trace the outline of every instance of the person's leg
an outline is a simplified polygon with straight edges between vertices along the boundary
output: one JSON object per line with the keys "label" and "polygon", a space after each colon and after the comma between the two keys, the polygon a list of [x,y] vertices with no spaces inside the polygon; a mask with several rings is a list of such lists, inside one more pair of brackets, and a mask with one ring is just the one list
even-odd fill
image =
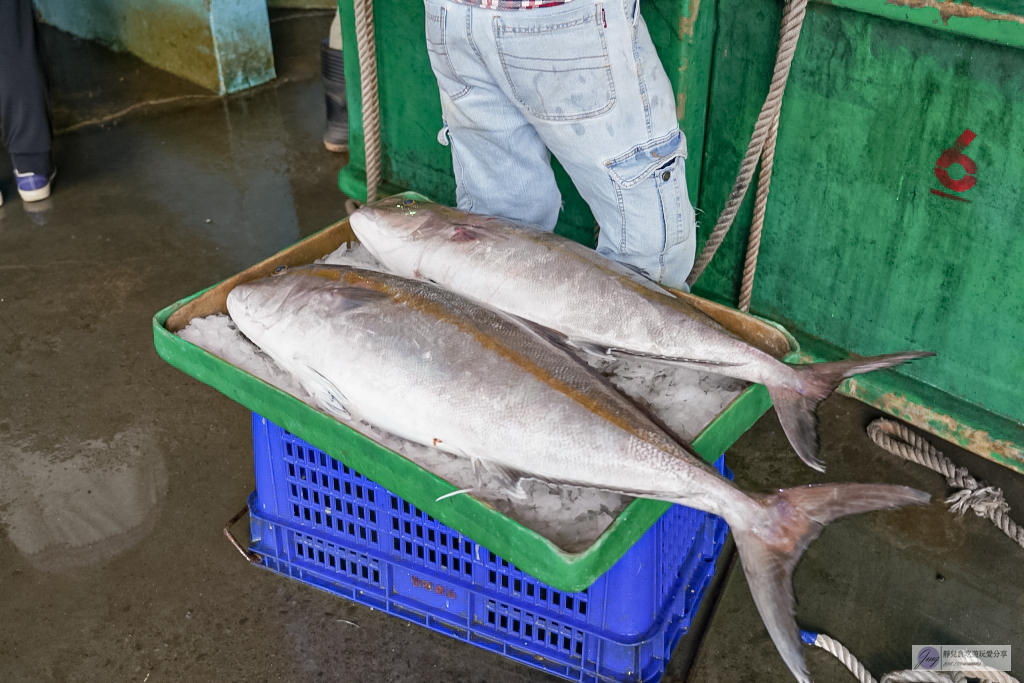
{"label": "person's leg", "polygon": [[340,15],[337,10],[329,32],[329,38],[322,42],[321,51],[322,81],[325,92],[327,116],[323,140],[326,148],[333,152],[345,152],[349,150],[349,132],[347,102],[341,32]]}
{"label": "person's leg", "polygon": [[575,0],[563,6],[522,11],[490,12],[491,29],[489,42],[477,41],[480,52],[503,89],[563,165],[592,210],[601,229],[597,251],[643,269],[651,278],[675,287],[683,285],[694,260],[696,223],[685,182],[686,143],[678,128],[673,90],[641,17],[637,0]]}
{"label": "person's leg", "polygon": [[426,0],[426,31],[428,52],[440,91],[444,126],[438,140],[451,146],[459,209],[516,220],[551,230],[557,221],[561,199],[550,163],[550,154],[533,127],[495,81],[481,59],[475,44],[477,35],[490,33],[490,24],[477,8],[444,0]]}
{"label": "person's leg", "polygon": [[19,175],[18,181],[19,191],[26,200],[42,199],[49,195],[51,132],[44,75],[38,58],[33,11],[31,0],[0,0],[0,122],[4,144]]}
{"label": "person's leg", "polygon": [[340,11],[336,10],[335,14],[330,27],[329,32],[328,45],[330,49],[337,50],[342,50],[343,46],[341,31]]}

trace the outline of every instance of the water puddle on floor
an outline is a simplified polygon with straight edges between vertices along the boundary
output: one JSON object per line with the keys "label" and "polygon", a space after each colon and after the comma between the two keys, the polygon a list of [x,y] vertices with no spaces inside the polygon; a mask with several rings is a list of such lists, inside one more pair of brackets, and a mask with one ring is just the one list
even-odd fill
{"label": "water puddle on floor", "polygon": [[0,518],[12,542],[33,566],[43,571],[61,571],[100,563],[125,551],[140,541],[153,529],[167,488],[167,472],[155,435],[134,427],[106,439],[83,441],[66,440],[48,452],[34,451],[25,444],[0,444]]}

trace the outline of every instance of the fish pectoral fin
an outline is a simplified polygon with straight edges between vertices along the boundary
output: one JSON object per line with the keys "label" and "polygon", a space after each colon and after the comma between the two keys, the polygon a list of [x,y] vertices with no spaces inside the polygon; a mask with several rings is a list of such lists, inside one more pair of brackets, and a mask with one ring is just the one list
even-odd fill
{"label": "fish pectoral fin", "polygon": [[744,364],[719,361],[697,359],[640,353],[618,348],[608,348],[605,354],[620,358],[632,358],[643,359],[670,365],[674,365],[697,366],[701,368],[730,367],[736,367]]}
{"label": "fish pectoral fin", "polygon": [[484,226],[461,223],[448,222],[434,217],[426,221],[421,227],[409,234],[406,240],[415,241],[446,235],[449,241],[460,243],[468,243],[480,241],[487,239],[507,239],[507,238],[488,229]]}
{"label": "fish pectoral fin", "polygon": [[[490,482],[498,478],[498,482],[505,494],[523,501],[528,495],[522,487],[522,480],[532,480],[556,487],[569,487],[588,488],[615,493],[620,495],[642,497],[651,497],[675,502],[674,494],[668,491],[635,490],[623,488],[602,486],[581,480],[556,478],[525,471],[515,469],[492,462],[474,458],[473,462],[478,481],[478,487],[483,488],[487,480],[481,477],[491,476]],[[483,468],[482,472],[477,468]]]}
{"label": "fish pectoral fin", "polygon": [[324,410],[334,416],[344,420],[353,420],[353,413],[347,408],[348,401],[335,385],[322,374],[307,364],[300,361],[295,361],[304,368],[306,372],[304,376],[300,378],[300,383],[313,395]]}
{"label": "fish pectoral fin", "polygon": [[479,487],[483,488],[488,481],[496,483],[501,490],[511,498],[522,501],[528,497],[522,486],[523,475],[517,471],[494,462],[473,457],[473,466]]}
{"label": "fish pectoral fin", "polygon": [[449,238],[450,241],[458,243],[466,243],[479,241],[480,237],[480,233],[468,226],[457,225],[459,226],[453,226],[453,230],[452,234]]}
{"label": "fish pectoral fin", "polygon": [[472,242],[486,240],[508,240],[507,236],[497,232],[486,229],[486,220],[484,225],[462,224],[463,223],[451,225],[452,233],[449,239],[455,242]]}
{"label": "fish pectoral fin", "polygon": [[329,312],[337,314],[357,309],[369,304],[380,302],[391,298],[389,294],[379,291],[355,287],[343,287],[332,289],[331,306],[333,310]]}

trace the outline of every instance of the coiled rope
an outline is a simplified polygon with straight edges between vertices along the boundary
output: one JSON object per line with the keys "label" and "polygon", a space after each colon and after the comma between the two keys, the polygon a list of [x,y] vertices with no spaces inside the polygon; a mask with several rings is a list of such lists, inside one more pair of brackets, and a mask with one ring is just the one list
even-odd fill
{"label": "coiled rope", "polygon": [[873,421],[867,428],[868,437],[884,450],[926,467],[946,477],[948,485],[959,490],[945,500],[951,511],[961,515],[971,508],[977,515],[988,519],[1024,549],[1024,529],[1009,517],[1009,508],[1000,489],[986,485],[973,477],[966,468],[958,467],[928,442],[904,425],[884,418],[880,418]]}
{"label": "coiled rope", "polygon": [[381,173],[380,112],[379,105],[373,0],[354,0],[355,25],[360,72],[360,80],[364,142],[364,152],[366,172],[367,202],[375,201]]}
{"label": "coiled rope", "polygon": [[783,13],[776,62],[768,94],[759,114],[749,145],[725,207],[686,281],[692,286],[712,259],[729,231],[750,185],[759,159],[761,160],[761,168],[741,289],[740,310],[748,311],[760,244],[761,234],[769,190],[782,100],[806,11],[807,0],[788,0]]}
{"label": "coiled rope", "polygon": [[[904,425],[884,418],[878,418],[868,425],[867,434],[876,445],[893,454],[930,469],[944,476],[949,486],[959,490],[945,500],[951,512],[962,515],[970,508],[980,517],[987,518],[1024,549],[1024,529],[1009,518],[1009,508],[1000,489],[986,485],[972,476],[966,468],[958,467],[927,441]],[[1020,683],[1006,672],[984,667],[952,672],[938,672],[922,670],[908,670],[893,672],[883,676],[880,683],[963,683],[969,678],[994,683]],[[814,645],[827,651],[841,661],[861,683],[878,683],[850,651],[838,641],[824,634],[801,631],[802,642]]]}

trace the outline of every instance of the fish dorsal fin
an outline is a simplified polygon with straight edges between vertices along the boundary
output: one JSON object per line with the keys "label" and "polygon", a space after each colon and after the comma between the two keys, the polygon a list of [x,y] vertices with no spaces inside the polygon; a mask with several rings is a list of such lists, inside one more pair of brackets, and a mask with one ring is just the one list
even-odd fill
{"label": "fish dorsal fin", "polygon": [[636,265],[627,262],[619,261],[618,264],[632,271],[637,274],[646,279],[651,280],[650,276],[648,275],[647,271]]}
{"label": "fish dorsal fin", "polygon": [[619,277],[624,277],[646,289],[675,299],[675,295],[651,278],[646,271],[636,265],[601,256],[599,262],[602,269],[609,273]]}
{"label": "fish dorsal fin", "polygon": [[518,322],[528,329],[549,342],[561,347],[570,347],[575,345],[565,335],[553,329],[518,316],[512,316]]}

